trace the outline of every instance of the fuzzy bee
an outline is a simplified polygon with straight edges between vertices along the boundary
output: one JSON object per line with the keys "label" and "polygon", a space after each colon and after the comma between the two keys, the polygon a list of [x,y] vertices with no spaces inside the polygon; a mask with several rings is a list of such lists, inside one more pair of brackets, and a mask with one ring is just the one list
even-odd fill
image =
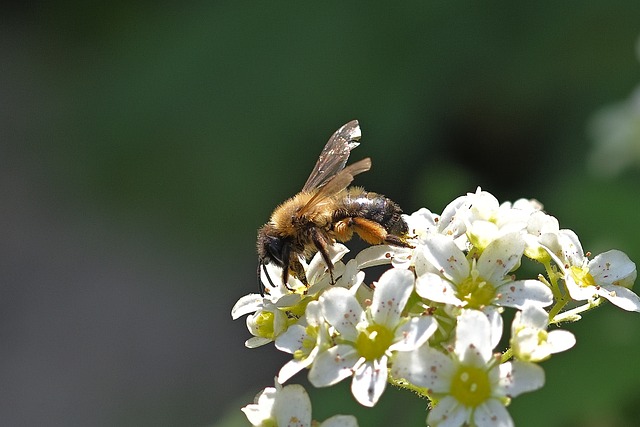
{"label": "fuzzy bee", "polygon": [[348,187],[355,176],[372,168],[369,157],[345,167],[352,149],[358,146],[361,134],[358,120],[353,120],[341,127],[330,137],[309,177],[300,192],[277,207],[268,222],[258,230],[257,249],[259,259],[258,279],[261,290],[266,290],[260,278],[261,266],[270,284],[274,286],[265,266],[271,262],[282,268],[282,281],[286,285],[290,274],[307,284],[300,258],[307,260],[318,251],[327,265],[333,283],[333,266],[327,248],[336,241],[345,242],[350,240],[355,232],[362,240],[372,245],[384,243],[397,246],[408,247],[407,238],[408,228],[401,216],[402,210],[396,203],[380,194],[365,191],[362,187]]}

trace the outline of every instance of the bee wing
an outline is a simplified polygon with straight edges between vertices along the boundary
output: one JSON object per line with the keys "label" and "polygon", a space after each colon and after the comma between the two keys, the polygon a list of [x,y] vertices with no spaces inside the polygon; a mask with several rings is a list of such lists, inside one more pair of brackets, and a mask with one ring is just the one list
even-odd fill
{"label": "bee wing", "polygon": [[298,211],[297,216],[301,217],[314,208],[322,204],[328,199],[346,188],[353,180],[355,175],[368,171],[371,167],[371,162],[370,158],[366,158],[348,166],[337,173],[325,184],[321,187],[317,189],[317,191],[305,205]]}
{"label": "bee wing", "polygon": [[351,150],[359,145],[357,141],[361,138],[361,133],[358,121],[354,120],[344,125],[333,134],[328,141],[322,151],[315,166],[305,184],[302,191],[310,191],[326,184],[345,167],[347,161]]}

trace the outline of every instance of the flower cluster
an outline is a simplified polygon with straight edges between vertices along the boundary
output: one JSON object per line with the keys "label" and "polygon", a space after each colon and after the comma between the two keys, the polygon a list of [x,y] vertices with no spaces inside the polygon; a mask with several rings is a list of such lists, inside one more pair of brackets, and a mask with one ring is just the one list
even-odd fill
{"label": "flower cluster", "polygon": [[[452,201],[439,216],[424,208],[404,218],[409,228],[411,249],[383,245],[366,248],[346,263],[343,259],[348,250],[344,245],[334,243],[329,252],[334,265],[334,284],[322,258],[317,253],[308,264],[303,261],[308,284],[304,284],[291,275],[288,283],[267,287],[264,295],[252,294],[242,297],[231,310],[234,319],[247,314],[247,326],[253,337],[246,341],[247,348],[274,342],[276,348],[293,356],[281,369],[276,380],[276,388],[306,368],[309,381],[315,387],[327,387],[350,377],[352,394],[359,404],[370,407],[377,403],[389,383],[424,395],[432,402],[427,421],[430,426],[495,425],[514,425],[506,407],[512,398],[544,386],[544,371],[538,363],[573,346],[576,341],[572,333],[554,328],[558,323],[579,320],[581,313],[607,300],[624,310],[640,312],[640,298],[630,290],[637,275],[635,264],[622,252],[613,250],[594,256],[585,253],[575,232],[560,228],[557,219],[543,211],[539,202],[525,199],[500,204],[493,195],[479,189]],[[495,352],[504,332],[503,314],[507,308],[516,311],[510,330],[509,348]],[[365,268],[386,264],[389,268],[374,282],[365,284]],[[518,277],[537,265],[545,271],[534,278]],[[269,265],[265,274],[281,278],[279,268]]]}

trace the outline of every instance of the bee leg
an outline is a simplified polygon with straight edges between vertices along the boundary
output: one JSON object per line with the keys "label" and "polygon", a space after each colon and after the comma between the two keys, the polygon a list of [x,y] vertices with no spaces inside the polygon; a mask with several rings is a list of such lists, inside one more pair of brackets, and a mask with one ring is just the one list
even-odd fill
{"label": "bee leg", "polygon": [[[306,286],[308,286],[308,284],[304,268],[298,259],[299,258],[296,258],[291,260],[289,266],[289,270],[291,270],[297,279],[298,279]],[[288,283],[285,282],[285,284],[288,289]]]}
{"label": "bee leg", "polygon": [[384,243],[388,235],[388,234],[385,228],[377,222],[359,217],[353,217],[353,229],[360,237],[363,240],[369,244],[374,245]]}
{"label": "bee leg", "polygon": [[353,220],[350,216],[339,221],[335,222],[332,229],[336,236],[336,239],[342,242],[348,241],[352,238],[353,234],[353,228],[352,230]]}
{"label": "bee leg", "polygon": [[404,247],[412,247],[400,236],[388,233],[386,229],[380,224],[374,221],[359,217],[353,217],[353,230],[366,242],[373,245],[385,243],[395,246]]}
{"label": "bee leg", "polygon": [[265,285],[262,280],[261,275],[261,267],[272,289],[276,287],[273,282],[266,268],[266,264],[265,264],[261,262],[258,265],[257,273],[258,281],[258,285],[260,290],[260,294],[263,296],[270,293],[270,291]]}
{"label": "bee leg", "polygon": [[283,284],[287,289],[291,290],[288,285],[289,271],[291,267],[290,259],[290,251],[289,247],[285,244],[282,251],[282,260],[283,264],[282,269],[282,280]]}
{"label": "bee leg", "polygon": [[391,234],[387,234],[385,238],[385,243],[395,246],[409,248],[413,248],[415,247],[411,245],[405,241],[402,237],[395,235]]}
{"label": "bee leg", "polygon": [[334,285],[335,281],[333,275],[333,270],[334,266],[330,258],[328,251],[328,244],[327,239],[315,228],[311,228],[311,237],[315,247],[321,255],[327,266],[330,276],[331,280],[331,284]]}

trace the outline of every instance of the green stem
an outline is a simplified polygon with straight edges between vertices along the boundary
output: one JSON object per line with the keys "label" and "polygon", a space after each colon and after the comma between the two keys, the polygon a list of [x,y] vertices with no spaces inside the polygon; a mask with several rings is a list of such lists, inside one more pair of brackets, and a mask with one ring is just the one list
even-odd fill
{"label": "green stem", "polygon": [[562,289],[558,279],[559,276],[556,270],[551,266],[551,259],[548,259],[541,262],[544,266],[551,285],[551,289],[556,302],[549,312],[550,323],[571,300],[566,289]]}
{"label": "green stem", "polygon": [[400,380],[394,378],[390,376],[388,378],[388,382],[393,385],[399,388],[411,391],[418,395],[422,398],[431,399],[428,393],[428,389],[419,387],[405,380]]}
{"label": "green stem", "polygon": [[599,297],[589,301],[583,305],[559,314],[554,314],[553,318],[550,313],[549,319],[550,319],[549,323],[558,324],[562,322],[572,321],[576,321],[581,319],[580,313],[590,310],[602,304],[604,300]]}
{"label": "green stem", "polygon": [[557,300],[555,304],[549,312],[549,316],[550,322],[552,324],[555,319],[555,318],[566,305],[569,301],[569,297],[568,299],[566,295],[564,295],[557,299]]}
{"label": "green stem", "polygon": [[551,289],[554,296],[554,299],[558,300],[562,298],[563,294],[560,288],[558,281],[558,274],[551,265],[551,258],[541,261],[544,266],[551,285]]}
{"label": "green stem", "polygon": [[506,362],[513,357],[513,349],[510,347],[502,353],[500,362],[501,364]]}

